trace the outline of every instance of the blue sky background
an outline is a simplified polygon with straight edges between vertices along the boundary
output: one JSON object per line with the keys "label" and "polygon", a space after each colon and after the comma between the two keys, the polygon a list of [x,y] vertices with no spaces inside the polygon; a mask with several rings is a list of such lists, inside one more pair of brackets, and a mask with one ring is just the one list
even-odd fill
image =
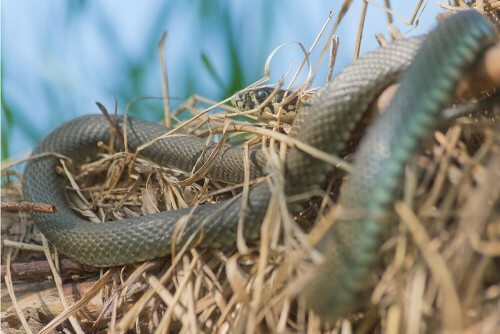
{"label": "blue sky background", "polygon": [[[332,10],[335,14],[312,58],[314,65],[344,1],[271,1],[263,0],[241,1],[206,0],[191,1],[149,0],[139,2],[126,0],[82,1],[46,0],[42,1],[8,0],[2,2],[1,14],[2,144],[2,159],[28,152],[40,138],[62,122],[88,113],[99,113],[94,101],[102,102],[111,113],[114,109],[114,96],[118,101],[118,112],[123,113],[128,102],[140,96],[162,97],[161,74],[157,45],[164,31],[168,31],[165,51],[172,110],[193,93],[216,100],[230,96],[231,92],[252,83],[263,76],[265,61],[270,52],[284,42],[300,41],[308,50]],[[362,2],[355,0],[336,32],[341,38],[334,74],[352,61]],[[361,47],[361,54],[378,47],[374,33],[382,33],[389,39],[386,14],[382,9],[369,4]],[[272,59],[272,84],[288,70],[291,61],[296,68],[302,61],[302,54],[297,46],[291,45],[284,48]],[[163,113],[162,100],[138,102],[130,112],[153,122],[161,120]],[[423,12],[418,27],[405,36],[424,34],[434,27],[436,14],[443,11],[433,2],[429,2]],[[418,0],[392,1],[392,9],[406,19],[410,18]],[[315,78],[313,87],[323,85],[328,72],[326,60]],[[216,80],[202,60],[204,54],[221,80]],[[395,17],[395,22],[403,33],[411,29]]]}

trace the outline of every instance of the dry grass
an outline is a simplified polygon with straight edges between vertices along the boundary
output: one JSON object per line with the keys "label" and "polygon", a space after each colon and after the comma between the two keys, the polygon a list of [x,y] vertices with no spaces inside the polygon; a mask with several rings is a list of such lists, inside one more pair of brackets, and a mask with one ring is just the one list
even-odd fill
{"label": "dry grass", "polygon": [[[171,114],[174,120],[184,108],[193,116],[188,122],[178,122],[176,128],[212,140],[224,140],[245,146],[263,146],[274,174],[266,182],[272,184],[273,195],[258,241],[238,239],[237,246],[227,249],[178,249],[173,257],[107,270],[89,291],[48,324],[42,321],[46,332],[57,325],[79,332],[125,332],[129,330],[146,333],[191,332],[300,332],[315,333],[321,330],[329,333],[370,332],[399,333],[440,332],[444,330],[472,333],[500,331],[500,146],[499,110],[493,110],[470,117],[462,117],[442,125],[422,147],[421,153],[409,163],[405,174],[403,198],[394,205],[398,220],[381,249],[381,260],[374,276],[376,284],[371,297],[372,307],[331,324],[322,323],[296,295],[307,281],[302,273],[303,260],[318,257],[310,248],[310,230],[323,211],[334,207],[335,196],[344,173],[336,173],[322,195],[311,201],[311,205],[293,219],[287,211],[281,174],[286,145],[275,144],[297,145],[278,132],[278,125],[254,124],[228,120],[227,113],[207,114],[212,108],[197,109],[198,102],[212,102],[195,97]],[[64,172],[72,186],[71,198],[75,209],[93,221],[114,220],[219,201],[246,192],[253,182],[236,186],[205,179],[198,173],[187,175],[154,164],[131,153],[117,152],[103,144],[100,159],[74,169],[65,167]],[[103,302],[98,319],[83,316],[90,299],[100,295]],[[28,321],[30,316],[14,302],[20,322],[10,328],[38,328]],[[51,271],[62,300],[66,299],[62,287],[69,282],[60,280],[57,258]],[[10,271],[6,271],[5,282],[12,300],[16,301]],[[10,249],[3,257],[10,269],[11,253]],[[19,192],[18,183],[12,183],[6,188]],[[344,4],[345,11],[350,4],[348,0]],[[44,241],[46,253],[50,249]]]}

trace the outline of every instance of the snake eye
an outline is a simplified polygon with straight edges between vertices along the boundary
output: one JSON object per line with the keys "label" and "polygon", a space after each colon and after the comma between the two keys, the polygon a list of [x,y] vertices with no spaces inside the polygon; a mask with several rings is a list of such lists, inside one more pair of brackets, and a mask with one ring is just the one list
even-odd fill
{"label": "snake eye", "polygon": [[256,99],[260,102],[264,101],[268,96],[268,93],[267,92],[263,90],[259,90],[256,94]]}

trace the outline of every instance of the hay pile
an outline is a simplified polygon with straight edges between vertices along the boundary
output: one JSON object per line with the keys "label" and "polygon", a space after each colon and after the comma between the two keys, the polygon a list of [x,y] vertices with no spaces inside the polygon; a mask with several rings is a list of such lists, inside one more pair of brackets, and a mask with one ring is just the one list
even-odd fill
{"label": "hay pile", "polygon": [[[381,250],[381,260],[373,277],[374,287],[370,305],[363,311],[333,323],[322,323],[297,296],[303,283],[303,261],[315,255],[309,249],[311,237],[320,232],[312,227],[323,211],[334,208],[337,194],[345,173],[338,171],[330,178],[324,192],[310,201],[310,206],[293,218],[288,213],[280,179],[271,178],[277,194],[272,198],[259,241],[238,240],[238,245],[228,249],[180,249],[171,257],[99,272],[64,260],[49,260],[47,268],[23,268],[21,264],[46,262],[39,255],[22,251],[13,263],[11,250],[3,252],[2,275],[6,275],[6,287],[14,292],[12,307],[2,309],[2,328],[5,333],[24,332],[22,321],[34,331],[59,325],[58,330],[71,329],[75,332],[123,332],[130,330],[146,333],[185,332],[308,332],[355,332],[417,333],[459,328],[468,333],[500,331],[500,126],[500,110],[496,107],[478,110],[473,117],[465,116],[444,121],[431,139],[422,144],[420,152],[407,166],[403,189],[403,198],[394,205],[398,223],[391,230]],[[76,210],[93,221],[114,220],[219,201],[242,193],[243,185],[234,186],[197,177],[181,183],[191,176],[156,165],[131,153],[118,152],[103,142],[99,160],[61,171],[71,183],[70,198]],[[284,157],[279,142],[283,135],[262,136],[279,128],[265,123],[250,124],[233,119],[229,125],[225,114],[205,114],[192,99],[171,116],[173,120],[186,109],[194,118],[187,122],[177,121],[182,131],[213,140],[226,140],[236,145],[265,146],[271,166],[279,170]],[[39,242],[40,238],[26,217],[2,212],[2,238]],[[2,197],[20,198],[19,182],[13,182],[2,189]],[[57,292],[68,304],[66,310],[52,308],[49,295]],[[43,278],[51,275],[58,290],[52,291],[54,283],[31,283],[31,290],[22,280]],[[21,230],[7,223],[19,219],[27,222]],[[45,306],[29,300],[34,294],[43,299]]]}

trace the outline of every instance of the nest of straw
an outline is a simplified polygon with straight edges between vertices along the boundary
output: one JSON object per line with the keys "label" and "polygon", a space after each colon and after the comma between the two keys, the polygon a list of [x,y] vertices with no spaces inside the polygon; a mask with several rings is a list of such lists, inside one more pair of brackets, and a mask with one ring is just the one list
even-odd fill
{"label": "nest of straw", "polygon": [[[491,115],[480,115],[476,118],[463,117],[441,126],[408,166],[404,183],[404,199],[396,203],[395,209],[399,222],[391,231],[381,249],[381,261],[374,277],[376,283],[370,300],[376,305],[341,322],[325,324],[307,310],[302,300],[296,298],[300,284],[294,274],[300,265],[297,260],[304,257],[302,240],[320,212],[331,205],[343,173],[332,178],[324,198],[317,197],[291,224],[276,201],[269,206],[268,219],[264,222],[260,242],[251,241],[228,249],[193,249],[140,265],[111,270],[115,275],[107,274],[107,298],[97,328],[106,328],[108,324],[120,331],[135,327],[146,333],[160,328],[165,331],[192,331],[195,327],[209,332],[245,330],[314,331],[321,329],[336,331],[352,326],[356,329],[378,330],[401,329],[437,330],[461,319],[470,329],[497,326],[500,297],[500,266],[499,262],[500,214],[498,198],[500,190],[500,140],[497,122]],[[196,202],[213,203],[241,193],[240,187],[202,179],[187,186],[176,185],[186,176],[123,152],[115,152],[103,144],[100,158],[66,174],[74,186],[70,194],[74,209],[96,221],[120,219],[190,206]],[[252,134],[245,140],[260,144]],[[195,122],[190,126],[197,132],[202,128]]]}
{"label": "nest of straw", "polygon": [[[60,329],[73,327],[76,332],[124,332],[130,330],[161,333],[174,332],[319,332],[335,333],[353,330],[357,332],[427,332],[455,328],[473,333],[500,330],[500,165],[500,111],[492,109],[443,122],[408,165],[405,174],[402,199],[396,202],[394,208],[398,223],[391,228],[380,251],[381,258],[372,278],[374,286],[369,305],[363,311],[331,323],[323,322],[309,310],[298,294],[302,285],[303,262],[311,257],[310,237],[322,232],[313,227],[324,211],[332,209],[345,173],[337,170],[329,179],[322,194],[313,198],[308,207],[294,217],[289,216],[281,179],[272,178],[275,193],[262,227],[260,240],[238,240],[237,245],[224,249],[182,249],[169,257],[94,273],[79,273],[68,278],[56,269],[63,265],[56,258],[51,275],[60,289],[72,279],[93,278],[92,287],[54,318],[40,319],[24,309],[2,312],[9,331],[22,330],[21,320],[15,322],[13,314],[27,322],[38,318],[40,325],[30,323],[31,328]],[[220,201],[240,194],[249,184],[237,186],[185,174],[159,166],[131,153],[117,152],[107,143],[102,143],[98,160],[73,168],[60,170],[69,180],[70,199],[75,210],[92,221],[114,220]],[[186,109],[194,118],[177,124],[183,131],[211,140],[225,140],[237,145],[265,147],[270,164],[279,170],[283,160],[281,135],[264,136],[279,127],[261,123],[250,124],[233,120],[229,125],[225,114],[207,114],[197,107],[197,99],[191,99],[172,115],[173,120]],[[102,301],[97,317],[88,315],[88,302],[97,295]],[[2,189],[4,196],[20,195],[19,182],[11,182]],[[40,241],[40,235],[33,231],[30,220],[21,240]],[[15,300],[15,285],[9,277],[5,284],[14,292],[9,296]],[[3,261],[10,266],[12,252],[4,252]],[[32,257],[21,254],[16,261],[30,261]],[[47,255],[51,248],[45,244]]]}

